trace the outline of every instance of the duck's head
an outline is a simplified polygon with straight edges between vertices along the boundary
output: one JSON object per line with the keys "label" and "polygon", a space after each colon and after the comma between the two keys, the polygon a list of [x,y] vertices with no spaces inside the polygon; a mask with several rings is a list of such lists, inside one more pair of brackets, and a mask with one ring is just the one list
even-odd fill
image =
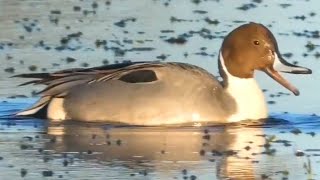
{"label": "duck's head", "polygon": [[[260,70],[266,73],[275,80],[282,85],[291,91],[296,95],[299,95],[299,90],[292,85],[280,75],[278,71],[287,73],[300,74],[311,74],[312,72],[309,68],[302,67],[291,64],[284,60],[280,54],[276,40],[272,33],[264,26],[260,24],[254,23],[248,23],[250,24],[245,24],[235,29],[226,36],[223,42],[221,50],[221,56],[222,56],[224,65],[229,74],[236,77],[241,78],[253,78],[255,70]],[[221,65],[221,58],[220,63]]]}

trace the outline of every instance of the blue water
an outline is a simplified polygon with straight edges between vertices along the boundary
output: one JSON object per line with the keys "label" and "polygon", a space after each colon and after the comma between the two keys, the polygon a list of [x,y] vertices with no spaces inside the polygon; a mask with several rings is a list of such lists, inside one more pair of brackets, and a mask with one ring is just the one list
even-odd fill
{"label": "blue water", "polygon": [[192,179],[260,179],[264,178],[275,179],[287,178],[292,179],[318,179],[320,170],[320,158],[319,133],[320,117],[315,115],[281,114],[275,114],[263,124],[256,122],[220,126],[200,127],[174,127],[170,128],[148,127],[135,127],[67,121],[63,122],[52,122],[40,119],[25,119],[6,116],[29,105],[34,99],[24,98],[11,100],[0,103],[0,157],[0,169],[2,173],[1,179],[18,179],[26,171],[25,179],[41,179],[48,176],[54,179],[181,179],[185,178]]}

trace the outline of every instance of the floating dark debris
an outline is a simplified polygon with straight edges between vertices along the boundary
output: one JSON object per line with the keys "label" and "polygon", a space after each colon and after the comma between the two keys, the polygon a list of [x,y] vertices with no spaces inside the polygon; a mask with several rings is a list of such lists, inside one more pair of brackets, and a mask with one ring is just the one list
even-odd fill
{"label": "floating dark debris", "polygon": [[207,11],[199,10],[194,10],[193,13],[200,14],[207,14],[208,12]]}
{"label": "floating dark debris", "polygon": [[198,178],[194,175],[191,175],[190,178],[190,180],[196,180]]}
{"label": "floating dark debris", "polygon": [[67,63],[72,63],[76,61],[76,59],[71,57],[67,57],[66,60]]}
{"label": "floating dark debris", "polygon": [[300,16],[294,16],[293,18],[295,19],[304,21],[306,18],[306,16],[302,15]]}
{"label": "floating dark debris", "polygon": [[122,28],[126,26],[127,22],[131,22],[129,21],[134,22],[136,21],[136,18],[126,18],[128,19],[121,20],[113,24],[115,25]]}
{"label": "floating dark debris", "polygon": [[166,58],[170,55],[161,54],[161,55],[155,57],[158,59],[163,60],[168,59]]}
{"label": "floating dark debris", "polygon": [[9,68],[5,68],[4,71],[8,73],[14,73],[15,72],[15,68],[11,67],[7,67]]}
{"label": "floating dark debris", "polygon": [[205,52],[196,52],[198,53],[194,53],[195,55],[206,56],[214,57],[216,55],[212,54],[209,54]]}
{"label": "floating dark debris", "polygon": [[45,177],[49,177],[53,176],[53,171],[49,170],[45,170],[47,171],[42,171],[42,175]]}
{"label": "floating dark debris", "polygon": [[93,2],[91,6],[93,6],[91,7],[95,9],[98,8],[98,3],[97,2]]}
{"label": "floating dark debris", "polygon": [[208,17],[207,17],[203,20],[209,24],[216,25],[218,25],[220,23],[217,19],[213,20],[212,20]]}
{"label": "floating dark debris", "polygon": [[307,132],[309,133],[305,133],[311,135],[313,137],[317,134],[314,132]]}
{"label": "floating dark debris", "polygon": [[265,154],[270,156],[274,156],[276,152],[276,149],[272,149],[266,148],[267,149],[260,154]]}
{"label": "floating dark debris", "polygon": [[300,37],[304,37],[318,39],[320,38],[320,31],[317,30],[313,31],[305,30],[302,32],[293,32],[293,35]]}
{"label": "floating dark debris", "polygon": [[261,177],[262,180],[269,179],[269,176],[265,174],[262,174]]}
{"label": "floating dark debris", "polygon": [[143,170],[138,173],[144,176],[147,176],[148,174],[147,170]]}
{"label": "floating dark debris", "polygon": [[61,11],[59,10],[51,10],[50,13],[53,14],[61,14]]}
{"label": "floating dark debris", "polygon": [[93,153],[92,150],[88,150],[87,153],[88,154],[92,154]]}
{"label": "floating dark debris", "polygon": [[295,152],[295,155],[299,157],[304,156],[306,154],[303,152],[298,150],[298,151]]}
{"label": "floating dark debris", "polygon": [[182,172],[183,175],[187,175],[187,173],[188,173],[186,169],[183,169]]}
{"label": "floating dark debris", "polygon": [[287,58],[291,58],[293,55],[293,53],[286,53],[282,54],[282,55]]}
{"label": "floating dark debris", "polygon": [[134,47],[125,51],[130,51],[128,52],[133,51],[151,51],[155,50],[155,48],[149,47]]}
{"label": "floating dark debris", "polygon": [[165,41],[172,44],[184,44],[188,41],[183,37],[178,37],[176,38],[172,37],[166,40]]}
{"label": "floating dark debris", "polygon": [[50,143],[56,143],[56,137],[54,136],[50,139]]}
{"label": "floating dark debris", "polygon": [[246,146],[244,149],[248,151],[252,148],[250,146]]}
{"label": "floating dark debris", "polygon": [[83,15],[87,16],[88,15],[90,14],[95,15],[96,13],[96,11],[92,10],[85,10],[87,9],[83,10]]}
{"label": "floating dark debris", "polygon": [[69,162],[66,160],[63,161],[63,165],[64,167],[68,166]]}
{"label": "floating dark debris", "polygon": [[312,17],[313,17],[317,14],[315,12],[311,12],[308,14]]}
{"label": "floating dark debris", "polygon": [[120,139],[116,141],[116,143],[119,147],[122,143],[122,142]]}
{"label": "floating dark debris", "polygon": [[80,64],[82,65],[80,66],[85,67],[89,67],[89,64],[85,62]]}
{"label": "floating dark debris", "polygon": [[59,24],[59,20],[58,15],[51,14],[50,16],[49,14],[49,22],[55,25],[58,25]]}
{"label": "floating dark debris", "polygon": [[21,150],[31,149],[34,147],[32,145],[26,144],[21,144],[20,147]]}
{"label": "floating dark debris", "polygon": [[200,4],[201,0],[191,0],[192,3],[196,4]]}
{"label": "floating dark debris", "polygon": [[201,137],[206,140],[210,140],[211,137],[210,134],[206,134],[203,136]]}
{"label": "floating dark debris", "polygon": [[205,150],[201,149],[199,152],[200,155],[203,156],[205,155]]}
{"label": "floating dark debris", "polygon": [[274,105],[272,104],[276,104],[276,102],[274,101],[267,101],[267,104]]}
{"label": "floating dark debris", "polygon": [[320,59],[320,53],[317,51],[314,55],[314,57],[318,59],[319,57]]}
{"label": "floating dark debris", "polygon": [[301,131],[301,130],[296,128],[296,129],[291,130],[290,132],[296,135],[303,133]]}
{"label": "floating dark debris", "polygon": [[177,18],[172,16],[170,19],[170,20],[172,23],[177,22],[193,22],[193,20],[181,19]]}
{"label": "floating dark debris", "polygon": [[164,33],[174,33],[176,31],[172,30],[162,30],[159,32]]}
{"label": "floating dark debris", "polygon": [[31,65],[28,67],[30,71],[36,71],[38,67],[35,65]]}
{"label": "floating dark debris", "polygon": [[104,65],[106,65],[111,64],[108,62],[110,61],[106,59],[102,61],[103,66]]}
{"label": "floating dark debris", "polygon": [[81,11],[81,7],[79,6],[74,6],[73,9],[75,11]]}
{"label": "floating dark debris", "polygon": [[252,0],[252,2],[257,3],[262,3],[263,0]]}
{"label": "floating dark debris", "polygon": [[237,9],[241,10],[246,11],[250,9],[255,8],[258,6],[252,3],[248,3],[250,4],[244,4],[241,6],[237,8]]}
{"label": "floating dark debris", "polygon": [[27,169],[22,168],[21,167],[20,172],[21,177],[25,177],[26,176],[28,172]]}
{"label": "floating dark debris", "polygon": [[247,21],[237,20],[235,20],[231,22],[235,23],[245,23]]}
{"label": "floating dark debris", "polygon": [[212,156],[222,156],[224,154],[216,150],[212,150],[212,152],[211,150]]}
{"label": "floating dark debris", "polygon": [[[133,40],[125,39],[124,38],[123,43],[128,44],[133,44]],[[144,43],[144,41],[140,40],[135,41],[142,44]]]}
{"label": "floating dark debris", "polygon": [[283,8],[287,8],[293,5],[291,4],[283,3],[278,5]]}

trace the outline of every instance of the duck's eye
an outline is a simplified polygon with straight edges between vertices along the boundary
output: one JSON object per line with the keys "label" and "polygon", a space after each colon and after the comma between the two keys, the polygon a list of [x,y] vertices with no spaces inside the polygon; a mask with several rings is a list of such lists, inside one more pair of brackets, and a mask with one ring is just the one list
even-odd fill
{"label": "duck's eye", "polygon": [[257,40],[256,40],[252,42],[256,45],[259,45],[261,43]]}

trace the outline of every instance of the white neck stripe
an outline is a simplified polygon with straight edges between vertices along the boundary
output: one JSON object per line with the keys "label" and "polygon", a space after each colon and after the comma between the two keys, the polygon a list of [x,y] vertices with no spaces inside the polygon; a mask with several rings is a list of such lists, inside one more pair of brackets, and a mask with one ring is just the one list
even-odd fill
{"label": "white neck stripe", "polygon": [[228,84],[226,88],[225,86],[225,91],[232,96],[236,103],[236,112],[227,119],[228,122],[234,122],[249,119],[259,119],[267,117],[267,109],[263,93],[260,88],[256,82],[254,78],[241,78],[231,75],[228,71],[225,65],[223,57],[221,51],[220,52],[219,57],[221,65],[228,79]]}

